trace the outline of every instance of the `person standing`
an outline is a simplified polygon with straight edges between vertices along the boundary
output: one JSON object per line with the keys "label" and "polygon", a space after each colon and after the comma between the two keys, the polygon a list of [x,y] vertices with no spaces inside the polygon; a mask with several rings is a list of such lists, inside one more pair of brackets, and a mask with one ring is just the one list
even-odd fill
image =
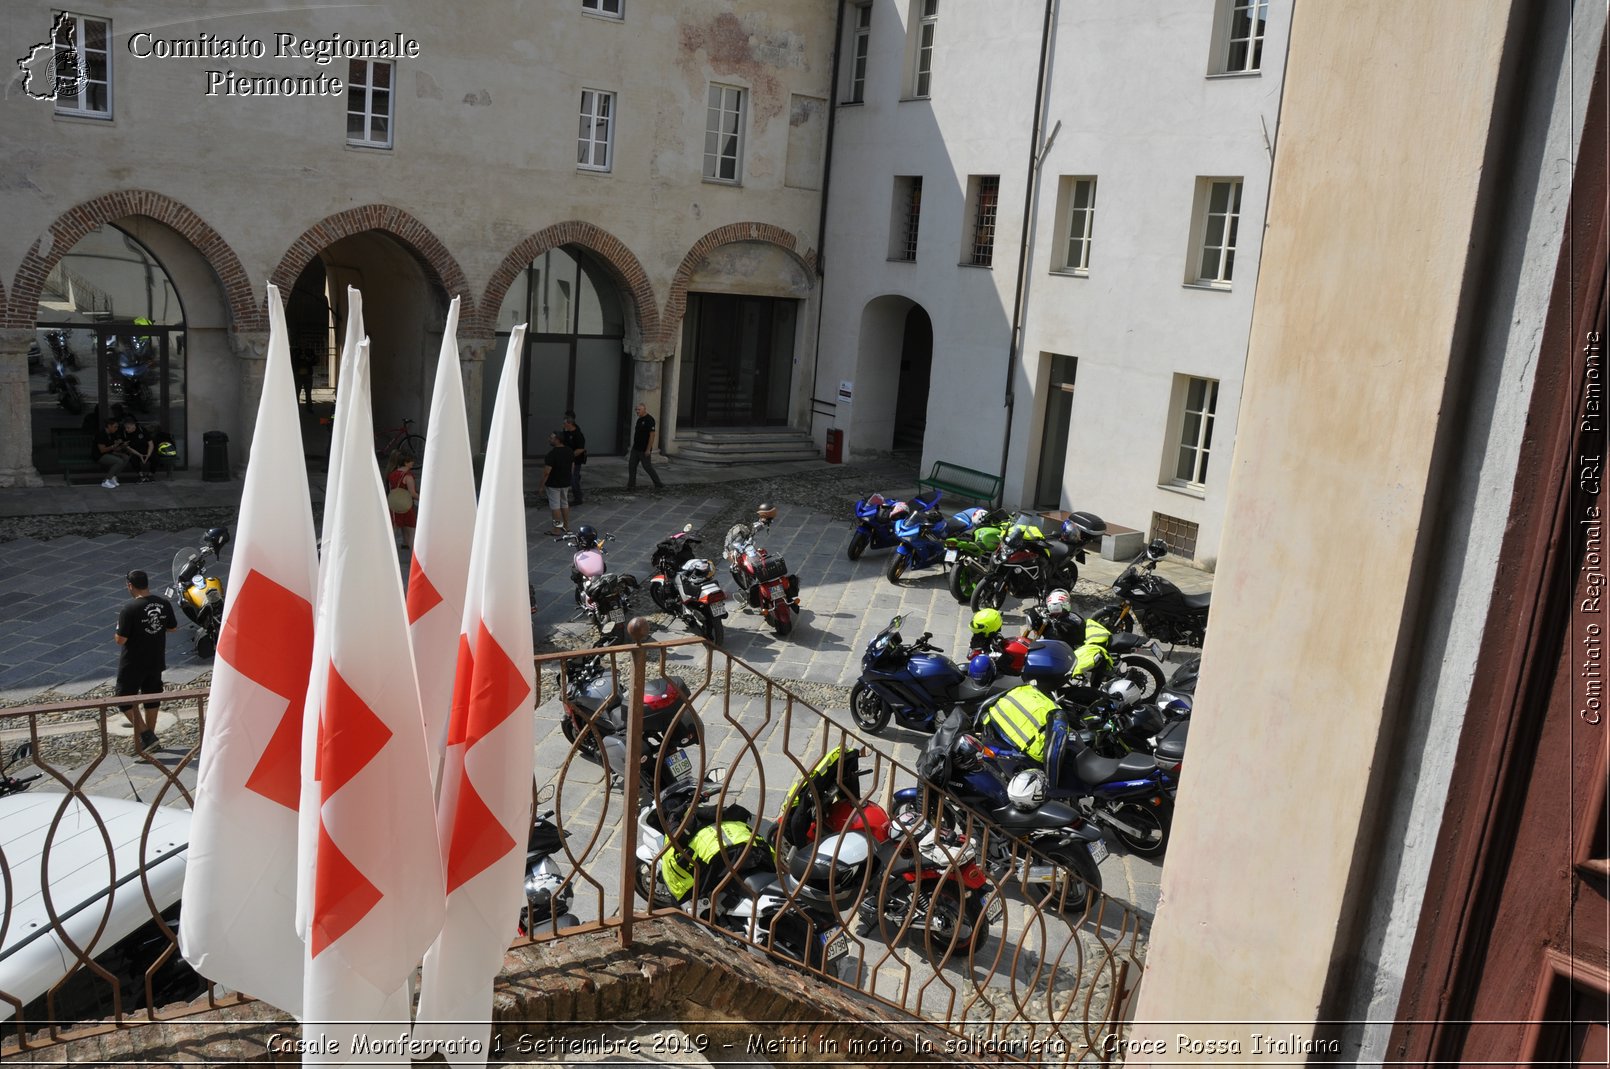
{"label": "person standing", "polygon": [[[414,475],[414,461],[412,457],[399,457],[387,477],[388,502],[394,527],[401,535],[403,549],[411,551],[412,536],[417,523],[417,505],[419,497],[417,481]],[[398,505],[407,506],[399,510]]]}
{"label": "person standing", "polygon": [[571,481],[573,450],[566,445],[562,432],[555,430],[550,433],[549,440],[550,449],[545,456],[541,486],[546,490],[553,521],[552,535],[557,537],[568,533],[568,511],[567,494]]}
{"label": "person standing", "polygon": [[628,491],[635,490],[637,468],[640,464],[647,473],[657,490],[663,487],[650,458],[656,431],[655,419],[649,415],[645,404],[638,403],[635,409],[637,417],[634,429],[628,469]]}
{"label": "person standing", "polygon": [[581,481],[582,467],[586,461],[586,437],[577,424],[574,411],[566,410],[562,432],[565,445],[572,450],[572,461],[570,481],[570,506],[578,506],[583,504]]}
{"label": "person standing", "polygon": [[[121,649],[116,684],[116,695],[154,694],[163,691],[166,635],[177,629],[177,621],[172,607],[166,598],[151,595],[148,574],[142,570],[132,570],[126,574],[126,586],[132,600],[120,611],[115,633],[116,642]],[[155,727],[161,702],[148,702],[141,710],[133,704],[120,706],[134,730],[136,753],[157,749],[158,744]]]}

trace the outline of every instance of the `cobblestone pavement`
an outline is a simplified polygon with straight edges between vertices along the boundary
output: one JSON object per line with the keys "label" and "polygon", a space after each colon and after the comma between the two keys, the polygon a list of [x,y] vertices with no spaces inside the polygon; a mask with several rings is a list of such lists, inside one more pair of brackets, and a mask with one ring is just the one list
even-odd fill
{"label": "cobblestone pavement", "polygon": [[[800,576],[804,610],[794,631],[782,640],[772,635],[760,617],[735,610],[728,621],[726,649],[759,672],[776,678],[844,726],[853,726],[845,707],[847,691],[859,674],[861,651],[895,613],[904,613],[908,636],[930,630],[941,649],[965,649],[968,611],[949,596],[940,567],[910,574],[898,587],[883,578],[888,551],[869,551],[858,563],[847,560],[849,504],[870,491],[907,495],[915,490],[916,469],[908,458],[884,457],[850,468],[801,465],[788,472],[760,466],[697,471],[690,464],[665,466],[666,490],[625,493],[609,462],[591,465],[586,504],[572,510],[571,528],[585,522],[615,536],[606,549],[611,568],[633,572],[645,580],[652,545],[689,521],[701,530],[708,555],[718,558],[722,535],[732,522],[749,517],[762,497],[778,504],[781,513],[766,543]],[[198,544],[203,527],[178,527],[180,513],[125,494],[115,508],[53,526],[36,515],[27,519],[35,533],[112,526],[91,536],[16,537],[3,518],[19,516],[15,495],[38,491],[0,491],[0,548],[0,598],[8,607],[0,626],[0,705],[108,694],[116,665],[112,628],[124,595],[121,576],[130,568],[145,568],[156,584],[167,576],[175,552]],[[529,508],[530,577],[540,600],[535,626],[539,649],[580,647],[590,642],[590,628],[575,617],[569,577],[569,548],[548,537],[545,508]],[[128,757],[127,725],[114,714],[109,755],[85,785],[91,791],[148,797],[162,782],[150,764]],[[1149,917],[1157,901],[1160,866],[1115,850],[1102,867],[1108,891]],[[764,769],[765,796],[744,799],[771,814],[796,774],[777,737],[759,748],[758,767]],[[169,640],[169,687],[206,683],[211,665],[196,655],[185,627]],[[565,742],[556,730],[557,704],[550,701],[536,711],[538,781],[562,760]],[[158,729],[166,747],[160,759],[170,767],[181,764],[183,744],[194,739],[193,710],[165,711]],[[874,744],[909,766],[926,737],[919,733],[892,727]],[[1124,565],[1091,557],[1078,593],[1095,596]],[[1209,589],[1211,576],[1167,562],[1160,569],[1189,592]],[[216,484],[199,484],[197,507],[227,510],[231,502]],[[49,730],[84,735],[86,763],[101,744],[81,719]],[[572,768],[566,789],[603,785],[597,766]],[[723,761],[739,734],[711,730],[713,760]],[[682,627],[657,616],[656,638],[678,637]],[[181,503],[187,493],[178,477],[170,484],[154,484]],[[828,726],[813,723],[808,745],[819,748]],[[20,733],[0,723],[0,744],[12,746]],[[1008,628],[1021,621],[1021,605],[1008,602]],[[737,715],[752,716],[756,699],[744,698]],[[59,489],[58,494],[109,493],[77,487]],[[605,872],[619,864],[617,843],[613,860],[598,859]],[[181,772],[180,781],[193,784],[193,763]],[[733,583],[722,567],[717,571],[730,595]],[[601,847],[606,852],[619,827],[611,828]],[[119,532],[119,522],[142,529]],[[654,608],[644,594],[641,611]]]}

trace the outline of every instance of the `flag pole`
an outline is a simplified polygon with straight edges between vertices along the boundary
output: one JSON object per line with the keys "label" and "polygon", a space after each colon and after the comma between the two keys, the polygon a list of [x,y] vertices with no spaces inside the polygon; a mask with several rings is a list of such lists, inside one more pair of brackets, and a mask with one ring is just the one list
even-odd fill
{"label": "flag pole", "polygon": [[646,654],[642,644],[650,632],[649,622],[641,617],[634,617],[626,626],[633,643],[629,652],[632,676],[625,737],[629,742],[625,761],[623,794],[626,817],[621,823],[624,831],[621,872],[622,884],[620,942],[622,949],[630,949],[633,941],[633,921],[636,910],[635,877],[637,839],[635,811],[640,789],[641,763],[633,740],[643,739],[644,697],[646,682]]}

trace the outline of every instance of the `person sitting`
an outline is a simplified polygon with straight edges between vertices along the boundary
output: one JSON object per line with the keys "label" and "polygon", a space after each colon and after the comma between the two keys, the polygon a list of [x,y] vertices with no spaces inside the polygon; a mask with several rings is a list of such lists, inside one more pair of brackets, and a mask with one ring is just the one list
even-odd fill
{"label": "person sitting", "polygon": [[101,484],[103,488],[117,488],[119,475],[126,469],[130,459],[120,420],[114,416],[108,416],[101,430],[97,433],[93,444],[94,456],[107,476]]}
{"label": "person sitting", "polygon": [[155,444],[132,415],[126,415],[122,425],[122,433],[129,459],[129,467],[137,473],[141,482],[151,482],[151,473]]}

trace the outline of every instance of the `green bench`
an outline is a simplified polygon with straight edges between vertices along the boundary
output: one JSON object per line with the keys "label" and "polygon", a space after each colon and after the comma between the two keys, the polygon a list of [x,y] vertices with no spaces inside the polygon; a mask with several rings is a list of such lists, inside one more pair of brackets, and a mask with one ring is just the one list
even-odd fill
{"label": "green bench", "polygon": [[73,483],[75,479],[101,481],[107,476],[94,456],[95,433],[77,428],[59,428],[50,429],[51,447],[55,462],[63,474],[66,482]]}
{"label": "green bench", "polygon": [[918,482],[919,492],[925,489],[934,488],[965,498],[978,501],[994,501],[999,494],[1004,480],[999,476],[944,461],[935,461],[928,476]]}

